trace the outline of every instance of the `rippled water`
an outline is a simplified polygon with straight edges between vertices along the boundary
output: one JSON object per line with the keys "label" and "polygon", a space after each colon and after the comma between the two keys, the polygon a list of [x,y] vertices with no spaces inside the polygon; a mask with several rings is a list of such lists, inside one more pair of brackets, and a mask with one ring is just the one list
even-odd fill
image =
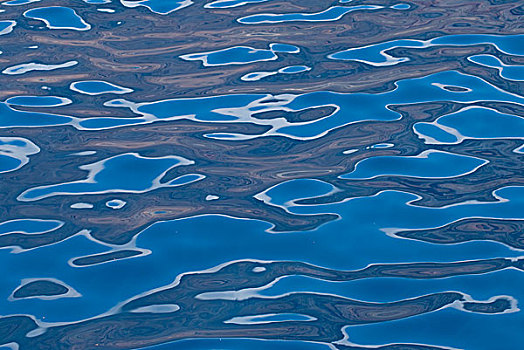
{"label": "rippled water", "polygon": [[0,248],[0,263],[4,270],[0,283],[0,348],[27,350],[52,349],[333,349],[522,349],[524,317],[519,308],[524,300],[524,4],[518,0],[389,1],[229,0],[9,0],[0,4]]}

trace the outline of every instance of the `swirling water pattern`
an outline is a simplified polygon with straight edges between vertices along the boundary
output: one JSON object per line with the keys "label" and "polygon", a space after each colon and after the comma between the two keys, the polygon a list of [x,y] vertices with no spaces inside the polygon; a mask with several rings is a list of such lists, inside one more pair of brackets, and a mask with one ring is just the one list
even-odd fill
{"label": "swirling water pattern", "polygon": [[521,349],[523,341],[524,229],[524,8],[520,0],[389,1],[231,0],[9,0],[0,4],[0,263],[5,272],[0,280],[0,349],[359,349]]}

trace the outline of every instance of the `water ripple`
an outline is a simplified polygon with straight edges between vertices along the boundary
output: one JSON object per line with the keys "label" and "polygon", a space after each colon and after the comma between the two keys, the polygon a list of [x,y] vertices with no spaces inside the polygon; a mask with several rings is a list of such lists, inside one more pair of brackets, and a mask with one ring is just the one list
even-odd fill
{"label": "water ripple", "polygon": [[523,261],[524,151],[524,60],[521,0],[416,1],[210,0],[104,0],[62,1],[12,0],[1,3],[0,16],[0,265],[9,267],[0,282],[0,347],[12,349],[193,349],[197,348],[342,350],[357,349],[518,349],[521,345]]}

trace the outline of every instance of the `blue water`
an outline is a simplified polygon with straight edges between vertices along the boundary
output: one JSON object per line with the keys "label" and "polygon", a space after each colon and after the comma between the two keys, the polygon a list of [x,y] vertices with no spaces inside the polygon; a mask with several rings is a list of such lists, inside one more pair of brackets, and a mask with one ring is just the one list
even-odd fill
{"label": "blue water", "polygon": [[522,1],[465,1],[456,3],[417,1],[138,0],[11,0],[0,3],[0,263],[5,268],[0,283],[0,349],[41,350],[150,349],[405,350],[466,349],[493,350],[522,348],[524,259],[524,38]]}
{"label": "blue water", "polygon": [[77,81],[70,84],[70,89],[77,92],[89,95],[93,95],[108,94],[110,93],[115,94],[124,94],[132,92],[133,90],[113,84],[108,82],[102,81]]}
{"label": "blue water", "polygon": [[31,19],[34,19],[43,21],[49,29],[69,29],[82,31],[91,29],[91,25],[87,23],[71,8],[58,6],[51,6],[49,7],[34,8],[24,12],[24,16]]}

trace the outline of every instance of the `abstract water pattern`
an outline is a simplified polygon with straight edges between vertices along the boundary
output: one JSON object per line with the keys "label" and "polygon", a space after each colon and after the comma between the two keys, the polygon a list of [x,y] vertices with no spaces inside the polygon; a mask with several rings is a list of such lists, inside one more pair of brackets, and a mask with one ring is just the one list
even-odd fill
{"label": "abstract water pattern", "polygon": [[522,348],[524,256],[524,5],[518,0],[389,1],[235,0],[8,0],[0,4],[0,262],[5,271],[0,282],[0,349],[38,350],[43,349],[283,349],[389,349],[517,349]]}

